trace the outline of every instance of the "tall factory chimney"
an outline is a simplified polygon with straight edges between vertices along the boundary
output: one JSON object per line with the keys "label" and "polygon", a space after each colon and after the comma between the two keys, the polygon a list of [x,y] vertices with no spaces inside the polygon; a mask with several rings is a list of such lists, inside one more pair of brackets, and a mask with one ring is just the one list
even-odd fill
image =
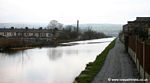
{"label": "tall factory chimney", "polygon": [[79,20],[77,20],[77,32],[79,32]]}

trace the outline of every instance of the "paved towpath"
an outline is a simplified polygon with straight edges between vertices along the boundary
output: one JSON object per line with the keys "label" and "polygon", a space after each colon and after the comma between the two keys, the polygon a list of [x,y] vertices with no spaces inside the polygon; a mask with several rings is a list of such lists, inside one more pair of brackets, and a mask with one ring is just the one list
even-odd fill
{"label": "paved towpath", "polygon": [[111,52],[109,52],[104,64],[101,70],[94,79],[92,83],[142,83],[140,82],[116,82],[108,81],[108,78],[117,79],[122,78],[120,79],[134,78],[138,78],[139,76],[136,66],[130,57],[127,53],[125,53],[124,45],[119,41],[119,38],[118,40],[117,38],[116,43],[114,48],[109,51]]}

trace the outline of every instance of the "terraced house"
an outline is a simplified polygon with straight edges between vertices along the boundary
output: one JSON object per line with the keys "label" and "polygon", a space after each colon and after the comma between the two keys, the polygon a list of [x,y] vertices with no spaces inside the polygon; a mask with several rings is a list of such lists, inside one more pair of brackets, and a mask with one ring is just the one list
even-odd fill
{"label": "terraced house", "polygon": [[123,28],[125,35],[128,36],[130,35],[130,37],[133,36],[137,36],[139,39],[144,40],[149,40],[150,38],[150,17],[137,17],[135,21],[128,21],[128,24],[124,25]]}
{"label": "terraced house", "polygon": [[16,29],[12,27],[10,28],[1,28],[0,31],[0,36],[3,38],[17,38],[32,39],[38,39],[51,40],[52,36],[52,30],[48,29],[41,29],[43,28],[35,29],[28,29],[26,26],[26,29],[17,29],[16,27]]}

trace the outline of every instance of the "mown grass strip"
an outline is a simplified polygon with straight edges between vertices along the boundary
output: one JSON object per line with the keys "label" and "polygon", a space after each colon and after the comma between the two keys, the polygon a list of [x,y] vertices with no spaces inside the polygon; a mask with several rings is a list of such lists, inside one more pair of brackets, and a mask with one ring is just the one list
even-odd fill
{"label": "mown grass strip", "polygon": [[100,70],[101,69],[108,54],[108,53],[110,50],[111,49],[114,47],[115,43],[115,40],[117,39],[114,40],[106,47],[102,53],[97,56],[95,61],[93,62],[88,63],[84,71],[81,72],[79,76],[75,78],[74,83],[91,83],[94,78]]}

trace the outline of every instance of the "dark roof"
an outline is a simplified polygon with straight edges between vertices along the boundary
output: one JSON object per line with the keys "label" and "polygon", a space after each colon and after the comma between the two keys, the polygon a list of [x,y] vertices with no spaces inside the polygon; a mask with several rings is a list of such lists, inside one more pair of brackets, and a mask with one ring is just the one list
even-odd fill
{"label": "dark roof", "polygon": [[124,26],[123,24],[123,27],[127,27],[128,25],[129,24],[125,24]]}
{"label": "dark roof", "polygon": [[137,17],[135,21],[150,21],[150,17]]}
{"label": "dark roof", "polygon": [[49,29],[12,29],[8,28],[10,29],[6,28],[8,29],[4,28],[0,28],[0,32],[39,32],[37,33],[42,32],[48,32],[48,33],[52,31]]}

